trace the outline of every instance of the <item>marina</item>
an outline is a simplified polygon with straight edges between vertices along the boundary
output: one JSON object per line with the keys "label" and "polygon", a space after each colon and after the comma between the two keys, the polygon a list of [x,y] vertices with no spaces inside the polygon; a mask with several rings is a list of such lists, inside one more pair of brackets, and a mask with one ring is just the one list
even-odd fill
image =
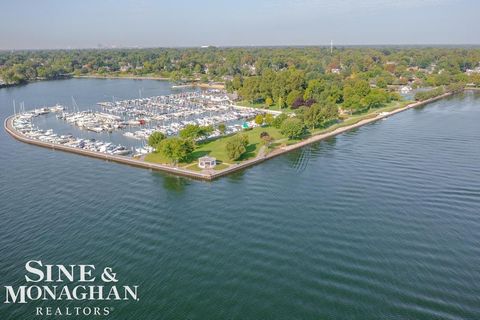
{"label": "marina", "polygon": [[252,119],[258,114],[264,113],[265,110],[235,106],[223,90],[209,90],[189,92],[144,98],[121,100],[110,102],[99,102],[90,109],[82,110],[72,97],[72,107],[57,105],[49,108],[44,107],[26,111],[24,105],[20,104],[20,112],[16,112],[15,102],[14,105],[15,117],[12,123],[12,127],[30,139],[68,147],[119,156],[140,157],[153,151],[153,148],[147,145],[148,138],[154,131],[159,131],[168,136],[176,136],[183,127],[190,124],[196,124],[204,126],[210,126],[214,129],[211,134],[203,139],[211,139],[222,135],[216,126],[223,123],[226,129],[224,134],[230,134],[240,131],[244,128],[258,126]]}
{"label": "marina", "polygon": [[70,134],[61,135],[54,133],[53,129],[44,130],[34,126],[32,120],[33,118],[52,112],[59,112],[63,110],[63,107],[58,106],[53,109],[40,109],[41,113],[36,110],[29,112],[24,112],[15,116],[12,120],[12,127],[26,137],[30,139],[52,144],[63,145],[72,148],[77,148],[86,150],[114,155],[130,155],[132,151],[123,146],[110,143],[112,142],[98,141],[94,139],[87,139],[77,138]]}
{"label": "marina", "polygon": [[[67,135],[57,135],[51,130],[44,131],[41,129],[34,128],[30,121],[36,117],[50,113],[50,109],[37,109],[33,112],[26,112],[6,118],[4,125],[7,132],[18,140],[31,144],[63,151],[71,152],[105,160],[116,162],[149,169],[162,171],[192,178],[206,180],[212,180],[246,168],[272,158],[304,147],[311,144],[346,132],[391,116],[409,109],[425,105],[431,102],[439,100],[452,95],[451,91],[444,94],[424,101],[416,102],[389,112],[384,112],[376,114],[372,117],[364,119],[356,123],[339,127],[332,131],[316,135],[291,145],[278,148],[269,153],[263,154],[256,157],[228,167],[224,169],[216,170],[208,169],[200,171],[196,171],[169,165],[148,162],[144,161],[140,158],[130,156],[133,155],[138,156],[133,147],[131,150],[121,145],[113,145],[108,142],[102,142],[91,139],[87,141]],[[143,148],[143,152],[148,153],[147,149]]]}
{"label": "marina", "polygon": [[[111,129],[112,125],[117,129],[125,128],[146,127],[138,130],[125,132],[124,136],[137,139],[146,139],[154,131],[159,131],[168,136],[177,135],[180,130],[187,125],[216,126],[222,123],[226,125],[226,133],[230,134],[242,130],[242,124],[258,115],[265,112],[265,110],[235,106],[232,100],[224,91],[211,89],[213,90],[195,91],[169,95],[109,102],[103,102],[97,103],[105,113],[98,114],[96,124],[106,122],[107,128]],[[221,135],[217,129],[207,138],[213,138]],[[103,130],[98,125],[91,128],[95,130]],[[252,126],[253,122],[248,124]]]}
{"label": "marina", "polygon": [[179,131],[187,125],[212,126],[214,129],[210,135],[204,138],[209,139],[220,136],[220,132],[216,127],[220,124],[225,124],[225,134],[231,134],[242,130],[246,125],[250,127],[257,126],[252,120],[256,115],[268,112],[276,115],[280,112],[236,106],[222,90],[208,90],[200,92],[190,92],[145,98],[123,100],[110,102],[100,102],[96,105],[102,110],[80,110],[73,100],[73,111],[63,110],[57,114],[56,118],[80,129],[98,133],[112,133],[117,131],[129,139],[141,140],[143,144],[154,131],[159,131],[168,136],[178,135]]}

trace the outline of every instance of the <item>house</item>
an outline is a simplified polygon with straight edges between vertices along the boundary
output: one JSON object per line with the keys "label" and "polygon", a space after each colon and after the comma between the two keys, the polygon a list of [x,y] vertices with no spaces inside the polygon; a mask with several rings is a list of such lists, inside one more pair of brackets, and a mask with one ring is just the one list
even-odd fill
{"label": "house", "polygon": [[466,74],[470,76],[470,75],[478,73],[480,73],[480,66],[478,67],[477,67],[473,69],[467,69],[465,72]]}
{"label": "house", "polygon": [[120,71],[122,72],[126,72],[130,70],[131,68],[132,70],[132,65],[130,64],[126,64],[128,65],[123,65],[120,67]]}

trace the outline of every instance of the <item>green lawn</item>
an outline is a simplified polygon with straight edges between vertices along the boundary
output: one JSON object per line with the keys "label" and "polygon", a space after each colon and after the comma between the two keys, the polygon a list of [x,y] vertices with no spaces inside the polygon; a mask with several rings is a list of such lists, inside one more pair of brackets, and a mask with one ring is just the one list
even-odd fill
{"label": "green lawn", "polygon": [[[188,166],[188,169],[194,169],[190,164],[197,163],[198,159],[203,156],[208,155],[216,158],[219,163],[216,168],[217,169],[225,167],[229,164],[253,158],[256,156],[262,144],[261,145],[260,132],[267,131],[274,140],[284,138],[277,128],[269,127],[258,127],[247,131],[243,131],[242,133],[247,135],[249,139],[249,144],[247,147],[247,152],[243,155],[239,161],[231,161],[226,154],[226,144],[229,138],[230,137],[222,137],[212,140],[207,141],[203,143],[199,143],[197,147],[186,162],[180,163],[179,166],[183,167]],[[168,159],[166,159],[159,153],[154,152],[145,156],[145,161],[159,163],[169,163]]]}
{"label": "green lawn", "polygon": [[[209,141],[205,143],[200,144],[197,148],[193,153],[193,157],[195,160],[202,156],[207,155],[212,156],[216,158],[224,163],[235,163],[229,159],[226,153],[226,143],[228,139],[224,137],[215,140]],[[250,159],[256,156],[261,146],[262,146],[260,137],[260,133],[264,131],[268,132],[273,139],[275,140],[283,138],[282,134],[280,133],[278,129],[271,127],[258,127],[251,130],[242,132],[242,133],[247,135],[249,139],[249,144],[247,147],[247,152],[241,157],[240,161]]]}
{"label": "green lawn", "polygon": [[147,154],[144,159],[145,161],[150,162],[165,164],[170,164],[170,161],[164,157],[159,153],[155,152],[153,152],[148,154]]}

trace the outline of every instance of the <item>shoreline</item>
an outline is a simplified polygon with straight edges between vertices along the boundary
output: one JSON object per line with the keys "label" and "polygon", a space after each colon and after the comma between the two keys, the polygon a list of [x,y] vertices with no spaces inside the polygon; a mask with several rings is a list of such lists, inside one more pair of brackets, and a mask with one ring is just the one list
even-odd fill
{"label": "shoreline", "polygon": [[72,78],[78,78],[99,79],[119,79],[140,80],[152,80],[167,81],[171,81],[170,78],[153,76],[120,76],[104,75],[106,76],[100,75],[73,75]]}
{"label": "shoreline", "polygon": [[[147,80],[168,81],[172,81],[170,78],[153,76],[118,76],[104,75],[106,76],[98,75],[73,75],[72,78],[101,79],[117,79],[140,80]],[[180,85],[172,85],[172,88],[185,88],[196,87],[210,89],[224,89],[226,84],[215,83],[211,84],[207,83],[187,83]]]}
{"label": "shoreline", "polygon": [[332,131],[315,135],[294,144],[276,149],[266,155],[254,158],[246,161],[218,171],[212,170],[200,172],[156,163],[152,163],[137,159],[113,155],[71,147],[60,144],[56,144],[32,139],[15,130],[12,123],[15,115],[7,117],[4,122],[4,128],[13,138],[26,143],[39,146],[46,148],[68,152],[128,165],[159,171],[191,178],[210,181],[240,170],[242,170],[272,158],[285,154],[303,147],[352,130],[388,117],[407,110],[425,105],[453,95],[451,91],[439,96],[422,101],[412,103],[406,106],[396,109],[385,114],[378,114],[374,117],[361,120],[357,123],[338,128]]}

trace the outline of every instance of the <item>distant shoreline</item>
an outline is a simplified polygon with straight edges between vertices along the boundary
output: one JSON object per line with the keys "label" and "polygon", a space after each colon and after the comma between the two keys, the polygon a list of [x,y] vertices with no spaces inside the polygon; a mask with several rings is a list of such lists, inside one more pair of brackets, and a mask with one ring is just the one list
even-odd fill
{"label": "distant shoreline", "polygon": [[[77,78],[100,79],[117,79],[140,80],[147,80],[168,81],[172,81],[170,78],[153,76],[118,76],[104,75],[106,76],[100,75],[74,75],[73,78]],[[209,89],[224,89],[225,85],[221,83],[206,83],[192,82],[188,82],[180,85],[172,85],[173,88],[180,88],[197,87]]]}
{"label": "distant shoreline", "polygon": [[152,76],[124,76],[104,75],[74,75],[71,77],[76,78],[82,78],[103,79],[119,79],[140,80],[152,80],[167,81],[171,81],[171,78]]}
{"label": "distant shoreline", "polygon": [[[147,80],[164,81],[168,81],[172,82],[173,81],[169,78],[157,76],[126,76],[104,75],[71,75],[48,79],[39,78],[20,83],[5,84],[7,83],[0,84],[0,88],[6,88],[20,86],[35,82],[47,81],[56,80],[66,80],[74,78],[81,79],[115,79],[138,80]],[[180,85],[172,85],[173,88],[180,88],[197,87],[209,89],[225,89],[225,84],[217,82],[213,83],[188,82]]]}

